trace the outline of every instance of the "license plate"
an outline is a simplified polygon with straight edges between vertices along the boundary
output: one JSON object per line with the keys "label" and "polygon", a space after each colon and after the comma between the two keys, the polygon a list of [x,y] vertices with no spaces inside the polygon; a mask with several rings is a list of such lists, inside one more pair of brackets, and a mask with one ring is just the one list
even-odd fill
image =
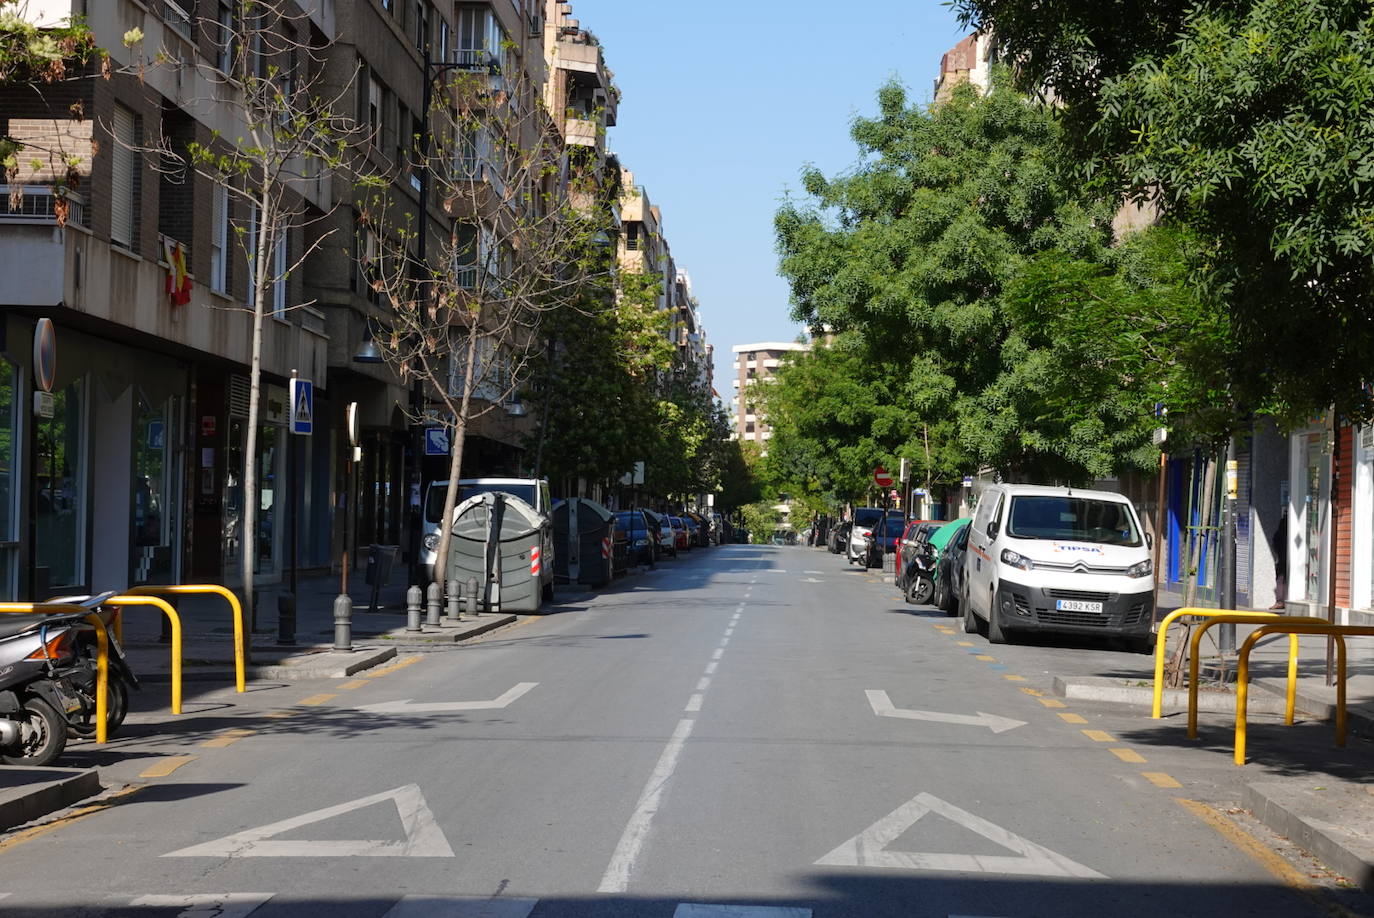
{"label": "license plate", "polygon": [[1063,611],[1101,613],[1103,612],[1103,602],[1065,600],[1056,600],[1056,610]]}

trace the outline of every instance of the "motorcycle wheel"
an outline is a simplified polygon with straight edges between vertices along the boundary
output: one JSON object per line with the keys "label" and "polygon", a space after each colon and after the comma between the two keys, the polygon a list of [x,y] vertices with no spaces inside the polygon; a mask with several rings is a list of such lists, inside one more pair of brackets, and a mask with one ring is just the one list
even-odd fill
{"label": "motorcycle wheel", "polygon": [[912,580],[907,591],[907,601],[912,604],[923,605],[929,603],[933,595],[934,587],[929,577],[917,575]]}
{"label": "motorcycle wheel", "polygon": [[18,748],[11,754],[0,755],[0,763],[15,765],[38,766],[46,765],[57,759],[64,751],[67,738],[65,721],[48,703],[37,697],[30,697],[24,701],[21,725],[21,736]]}
{"label": "motorcycle wheel", "polygon": [[[127,714],[129,698],[128,689],[123,680],[113,676],[108,680],[107,719],[107,735],[112,735],[123,723]],[[90,721],[69,725],[69,733],[73,736],[89,737],[95,735],[94,712],[93,707]]]}

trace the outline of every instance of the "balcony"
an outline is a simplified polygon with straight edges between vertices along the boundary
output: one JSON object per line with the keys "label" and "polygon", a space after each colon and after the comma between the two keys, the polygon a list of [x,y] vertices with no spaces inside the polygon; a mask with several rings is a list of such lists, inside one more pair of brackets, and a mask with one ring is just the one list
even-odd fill
{"label": "balcony", "polygon": [[599,148],[603,145],[603,136],[600,126],[596,120],[570,114],[566,119],[566,142],[571,145]]}
{"label": "balcony", "polygon": [[566,26],[560,29],[554,66],[568,74],[568,97],[587,95],[593,98],[607,126],[615,126],[619,94],[606,67],[601,46],[589,33],[575,26]]}

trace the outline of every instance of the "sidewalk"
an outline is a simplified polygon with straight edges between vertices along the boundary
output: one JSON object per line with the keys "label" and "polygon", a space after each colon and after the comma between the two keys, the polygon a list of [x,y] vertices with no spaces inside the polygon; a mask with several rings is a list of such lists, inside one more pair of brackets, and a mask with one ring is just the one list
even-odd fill
{"label": "sidewalk", "polygon": [[[1316,743],[1292,743],[1280,749],[1273,744],[1283,742],[1282,732],[1250,745],[1248,753],[1258,780],[1245,786],[1241,803],[1274,832],[1289,839],[1368,892],[1374,892],[1374,796],[1367,788],[1368,766],[1352,771],[1334,766],[1323,750],[1334,749],[1335,686],[1327,686],[1327,639],[1323,636],[1300,636],[1296,705],[1298,722],[1329,721]],[[1348,655],[1346,686],[1349,746],[1358,755],[1374,736],[1374,638],[1352,637],[1346,639]],[[1258,717],[1264,712],[1281,714],[1286,696],[1289,640],[1284,634],[1265,637],[1250,654],[1250,722],[1281,723],[1281,719]],[[1132,704],[1149,717],[1154,657],[1140,656],[1138,673],[1099,679],[1055,679],[1055,687],[1067,697]],[[1228,726],[1234,722],[1235,696],[1234,689],[1204,693],[1200,709],[1222,715]],[[1203,638],[1203,666],[1216,654],[1216,625]],[[1186,711],[1186,694],[1166,694],[1165,713]],[[1160,593],[1160,616],[1182,606],[1181,596]],[[1168,635],[1171,656],[1184,630],[1175,624]],[[1236,625],[1236,642],[1239,647],[1256,626]],[[1282,764],[1278,774],[1261,772],[1261,759]],[[1235,680],[1235,657],[1228,659],[1228,680]],[[1230,755],[1230,742],[1218,745],[1217,753]]]}

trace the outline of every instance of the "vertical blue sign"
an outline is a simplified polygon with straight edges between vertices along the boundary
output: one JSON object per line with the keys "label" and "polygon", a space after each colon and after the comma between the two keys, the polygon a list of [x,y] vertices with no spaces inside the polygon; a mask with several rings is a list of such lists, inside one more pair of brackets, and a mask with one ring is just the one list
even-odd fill
{"label": "vertical blue sign", "polygon": [[307,435],[311,434],[313,429],[313,386],[311,380],[293,379],[290,382],[290,430],[292,434]]}

